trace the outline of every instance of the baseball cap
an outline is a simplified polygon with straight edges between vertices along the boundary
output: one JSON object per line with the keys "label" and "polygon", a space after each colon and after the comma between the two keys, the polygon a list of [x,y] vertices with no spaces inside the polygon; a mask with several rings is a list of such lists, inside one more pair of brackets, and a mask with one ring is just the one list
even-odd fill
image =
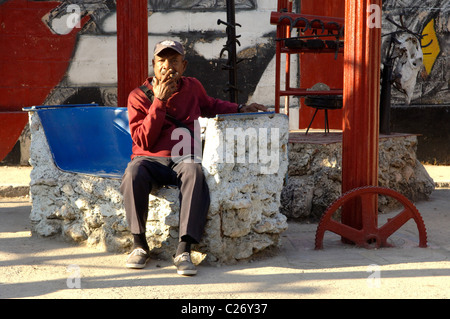
{"label": "baseball cap", "polygon": [[154,50],[154,55],[158,55],[159,53],[165,49],[171,49],[184,56],[185,54],[183,46],[180,42],[172,40],[165,40],[156,44]]}

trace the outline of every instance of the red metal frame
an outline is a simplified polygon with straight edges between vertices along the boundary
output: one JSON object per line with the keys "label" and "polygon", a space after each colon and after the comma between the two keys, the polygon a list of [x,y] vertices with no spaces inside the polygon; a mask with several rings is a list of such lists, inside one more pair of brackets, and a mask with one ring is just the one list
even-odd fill
{"label": "red metal frame", "polygon": [[[307,88],[295,88],[291,87],[290,79],[291,73],[291,54],[322,53],[335,53],[335,50],[326,48],[318,50],[308,49],[295,49],[284,47],[284,41],[276,41],[276,59],[275,98],[275,112],[280,113],[280,97],[285,96],[285,113],[289,116],[289,96],[325,95],[342,95],[343,90],[334,88],[329,91],[308,91]],[[323,27],[317,20],[321,20],[324,24],[325,31],[335,31],[340,29],[344,23],[344,19],[335,17],[330,17],[314,15],[298,14],[292,12],[292,1],[280,0],[278,3],[278,12],[271,12],[270,23],[277,26],[277,39],[285,39],[291,37],[291,27],[300,28],[304,28],[307,23],[303,20],[297,18],[303,18],[311,22],[311,27],[317,30]],[[281,54],[286,54],[285,77],[285,89],[281,90]],[[291,26],[291,21],[297,20],[296,26]],[[339,24],[339,27],[333,24],[328,23],[335,22]],[[343,53],[342,49],[338,52]]]}

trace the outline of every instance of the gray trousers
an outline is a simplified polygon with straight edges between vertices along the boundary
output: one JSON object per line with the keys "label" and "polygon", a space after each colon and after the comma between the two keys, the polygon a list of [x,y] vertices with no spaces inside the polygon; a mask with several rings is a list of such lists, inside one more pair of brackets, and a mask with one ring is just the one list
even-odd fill
{"label": "gray trousers", "polygon": [[209,190],[202,169],[201,164],[190,161],[180,161],[174,162],[171,158],[159,157],[147,157],[141,156],[135,158],[129,163],[123,176],[120,190],[123,195],[124,203],[128,225],[131,233],[136,234],[145,233],[148,214],[149,194],[154,187],[159,187],[167,185],[177,185],[180,191],[180,199],[179,240],[186,240],[188,235],[194,243],[198,243],[202,237],[205,225],[210,202]]}

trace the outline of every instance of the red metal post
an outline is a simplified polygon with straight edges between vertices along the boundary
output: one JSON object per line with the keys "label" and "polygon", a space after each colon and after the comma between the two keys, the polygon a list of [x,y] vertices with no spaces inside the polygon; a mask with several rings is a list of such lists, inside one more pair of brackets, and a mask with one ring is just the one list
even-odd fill
{"label": "red metal post", "polygon": [[135,0],[131,1],[117,1],[117,56],[118,78],[118,106],[122,107],[126,107],[129,93],[144,82],[148,75],[148,17],[147,0]]}
{"label": "red metal post", "polygon": [[[357,187],[378,185],[378,144],[380,81],[380,68],[381,28],[371,26],[368,22],[371,11],[371,5],[377,5],[381,8],[381,0],[346,0],[345,15],[344,81],[344,107],[342,165],[342,192],[345,193]],[[363,218],[371,218],[372,223],[376,222],[377,214],[377,197],[373,195],[349,203],[343,206],[341,223],[361,230]]]}
{"label": "red metal post", "polygon": [[[341,236],[343,242],[350,243],[369,248],[390,246],[386,239],[408,221],[412,219],[416,222],[420,236],[419,247],[427,247],[427,237],[426,230],[423,220],[418,211],[406,197],[390,189],[378,187],[378,170],[379,110],[380,100],[381,26],[373,22],[374,18],[381,23],[381,16],[373,17],[374,14],[381,14],[381,0],[346,0],[344,64],[344,88],[343,92],[344,104],[342,166],[342,190],[344,194],[329,207],[322,217],[316,232],[316,249],[321,249],[323,245],[323,238],[325,231],[331,231]],[[405,207],[397,216],[390,219],[382,226],[378,228],[377,213],[377,204],[378,194],[394,198]],[[341,207],[341,223],[332,219],[333,214]]]}

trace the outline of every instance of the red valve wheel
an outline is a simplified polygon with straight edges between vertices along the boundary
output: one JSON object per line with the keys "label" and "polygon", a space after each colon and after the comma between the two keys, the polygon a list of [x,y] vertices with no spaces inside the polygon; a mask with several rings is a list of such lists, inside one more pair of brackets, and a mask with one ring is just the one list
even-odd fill
{"label": "red valve wheel", "polygon": [[[367,187],[356,188],[346,193],[331,204],[323,215],[320,221],[316,232],[315,249],[323,249],[323,238],[325,231],[330,231],[342,236],[343,240],[352,242],[358,246],[369,248],[375,245],[377,248],[390,246],[387,242],[387,238],[390,236],[412,218],[417,225],[419,233],[419,247],[427,247],[427,235],[425,225],[419,212],[415,206],[403,195],[390,189],[376,186],[365,186]],[[362,229],[357,229],[339,222],[332,219],[333,214],[346,203],[353,199],[360,198],[362,202],[375,195],[383,195],[391,197],[397,200],[403,207],[402,211],[394,217],[389,219],[382,227],[377,226],[375,212],[370,213],[370,209],[362,212]]]}

